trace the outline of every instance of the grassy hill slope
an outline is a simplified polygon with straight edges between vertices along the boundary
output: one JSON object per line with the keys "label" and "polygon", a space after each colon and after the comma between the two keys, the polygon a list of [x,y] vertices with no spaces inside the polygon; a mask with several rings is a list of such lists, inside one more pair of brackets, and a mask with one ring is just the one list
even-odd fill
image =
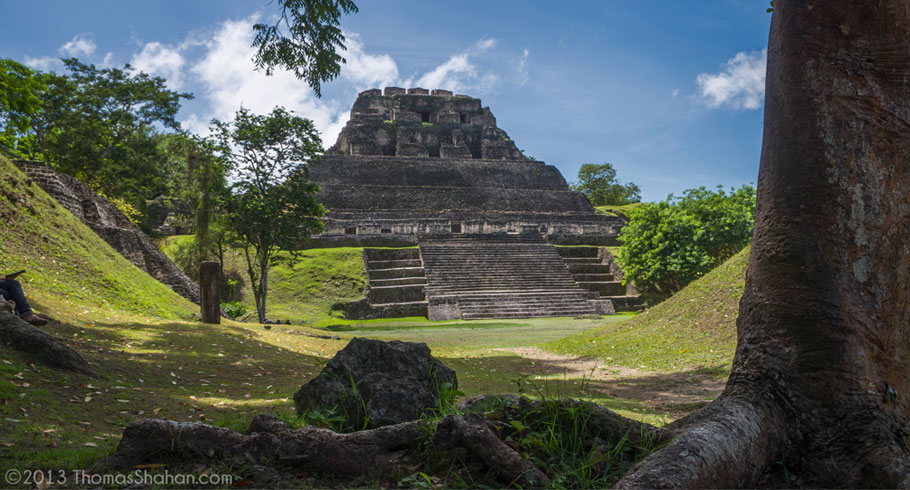
{"label": "grassy hill slope", "polygon": [[745,249],[711,272],[692,283],[675,295],[629,321],[607,325],[546,344],[546,348],[561,353],[599,358],[611,363],[640,369],[677,370],[686,368],[727,366],[731,363],[736,341],[735,323],[744,286],[750,247]]}
{"label": "grassy hill slope", "polygon": [[133,265],[32,182],[7,159],[0,157],[0,271],[28,270],[20,278],[32,307],[57,319],[41,329],[65,339],[96,368],[99,376],[94,379],[49,368],[0,342],[0,440],[0,474],[8,469],[83,469],[112,452],[125,425],[133,420],[151,416],[179,420],[208,421],[230,426],[247,423],[254,413],[279,410],[294,413],[288,396],[345,342],[306,337],[307,331],[297,327],[292,335],[265,331],[257,324],[248,328],[229,321],[222,325],[207,325],[191,321],[199,308]]}
{"label": "grassy hill slope", "polygon": [[0,241],[0,273],[26,269],[26,273],[19,278],[33,307],[53,315],[58,312],[66,316],[97,314],[96,310],[126,312],[169,319],[188,318],[198,308],[133,265],[32,182],[7,159],[0,156],[0,225],[4,237]]}
{"label": "grassy hill slope", "polygon": [[[272,266],[269,273],[269,284],[267,314],[270,319],[290,320],[294,324],[321,326],[331,322],[331,308],[334,303],[363,299],[367,280],[364,268],[361,248],[340,247],[338,248],[312,249],[304,251],[301,260],[292,265],[282,262]],[[242,302],[249,312],[255,312],[254,300],[246,271],[245,260],[239,250],[229,250],[225,254],[225,269],[237,273],[242,282],[241,292]],[[192,244],[193,236],[176,236],[167,238],[162,245],[163,252],[173,260]]]}

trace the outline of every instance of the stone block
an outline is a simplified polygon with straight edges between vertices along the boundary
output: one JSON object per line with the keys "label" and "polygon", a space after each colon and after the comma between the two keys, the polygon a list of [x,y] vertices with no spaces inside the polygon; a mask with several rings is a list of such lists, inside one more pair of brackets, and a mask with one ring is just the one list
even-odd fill
{"label": "stone block", "polygon": [[413,143],[399,142],[396,146],[396,155],[402,157],[428,157],[429,155],[427,148],[421,144]]}
{"label": "stone block", "polygon": [[483,140],[481,147],[481,158],[488,160],[506,160],[510,158],[511,145],[504,141],[497,141]]}
{"label": "stone block", "polygon": [[413,88],[411,88],[407,89],[407,94],[410,95],[428,95],[430,94],[429,90],[423,88],[417,87]]}
{"label": "stone block", "polygon": [[397,111],[393,114],[393,118],[395,121],[412,122],[421,122],[422,120],[420,113],[409,111]]}
{"label": "stone block", "polygon": [[397,87],[385,87],[384,91],[384,95],[388,97],[389,96],[400,95],[404,95],[408,92],[403,88]]}
{"label": "stone block", "polygon": [[460,123],[460,114],[454,113],[441,113],[436,115],[436,122],[441,123],[456,123],[454,124]]}
{"label": "stone block", "polygon": [[461,319],[461,314],[457,299],[454,295],[449,297],[436,297],[428,301],[428,311],[427,318],[431,321],[440,321]]}
{"label": "stone block", "polygon": [[453,96],[453,92],[448,90],[440,89],[435,89],[432,91],[432,95],[437,96],[444,96],[449,97]]}
{"label": "stone block", "polygon": [[595,300],[589,300],[594,306],[596,314],[601,315],[613,315],[616,313],[613,304],[611,300],[605,299],[599,299]]}
{"label": "stone block", "polygon": [[470,149],[465,145],[457,145],[441,144],[439,149],[441,158],[464,159],[471,159],[472,155]]}
{"label": "stone block", "polygon": [[358,97],[368,97],[381,96],[382,92],[378,89],[370,89],[362,92],[358,94]]}

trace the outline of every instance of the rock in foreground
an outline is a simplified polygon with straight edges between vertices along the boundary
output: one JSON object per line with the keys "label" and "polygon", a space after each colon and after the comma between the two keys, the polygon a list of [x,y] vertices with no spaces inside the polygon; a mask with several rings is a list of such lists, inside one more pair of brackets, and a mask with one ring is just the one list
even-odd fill
{"label": "rock in foreground", "polygon": [[417,419],[425,410],[437,407],[442,397],[457,388],[456,373],[432,356],[426,344],[395,341],[386,342],[354,337],[326,366],[318,376],[301,387],[294,397],[298,415],[313,411],[344,416],[346,427],[355,429],[384,426]]}

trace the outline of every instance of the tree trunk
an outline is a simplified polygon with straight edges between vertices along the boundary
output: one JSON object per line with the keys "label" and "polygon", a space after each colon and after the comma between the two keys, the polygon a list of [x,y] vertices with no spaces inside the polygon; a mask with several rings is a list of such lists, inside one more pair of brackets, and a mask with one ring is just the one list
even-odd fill
{"label": "tree trunk", "polygon": [[755,229],[747,281],[738,319],[738,344],[730,379],[722,396],[715,403],[673,425],[684,435],[643,462],[620,482],[619,487],[715,487],[754,486],[767,468],[783,462],[807,484],[825,486],[910,487],[910,242],[910,4],[907,0],[847,1],[778,0],[775,5],[768,51],[764,132]]}
{"label": "tree trunk", "polygon": [[260,299],[257,306],[258,308],[259,320],[262,324],[266,319],[266,306],[268,287],[268,274],[269,270],[268,261],[268,257],[262,259],[260,277]]}

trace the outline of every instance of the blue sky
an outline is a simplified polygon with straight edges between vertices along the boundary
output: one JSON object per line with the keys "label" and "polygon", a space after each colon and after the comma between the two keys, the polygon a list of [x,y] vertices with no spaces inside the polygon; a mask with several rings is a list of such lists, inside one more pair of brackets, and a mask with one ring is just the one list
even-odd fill
{"label": "blue sky", "polygon": [[513,140],[530,155],[558,167],[570,182],[582,163],[610,162],[617,168],[620,180],[639,184],[644,200],[658,200],[696,186],[734,186],[756,182],[761,142],[765,55],[770,19],[765,0],[717,0],[706,2],[652,1],[494,1],[360,0],[360,13],[341,19],[348,38],[347,63],[340,78],[324,87],[322,99],[316,99],[306,85],[284,72],[270,78],[254,71],[251,60],[252,23],[275,16],[276,6],[267,0],[171,1],[138,2],[106,1],[81,2],[46,0],[39,2],[2,2],[0,11],[7,21],[0,35],[0,55],[46,70],[60,70],[59,57],[72,56],[102,66],[121,66],[126,63],[168,79],[172,89],[194,93],[196,99],[185,103],[178,118],[191,130],[204,133],[211,118],[227,119],[242,105],[262,114],[279,104],[312,119],[323,134],[325,147],[331,146],[359,90],[388,85],[446,88],[481,98]]}

